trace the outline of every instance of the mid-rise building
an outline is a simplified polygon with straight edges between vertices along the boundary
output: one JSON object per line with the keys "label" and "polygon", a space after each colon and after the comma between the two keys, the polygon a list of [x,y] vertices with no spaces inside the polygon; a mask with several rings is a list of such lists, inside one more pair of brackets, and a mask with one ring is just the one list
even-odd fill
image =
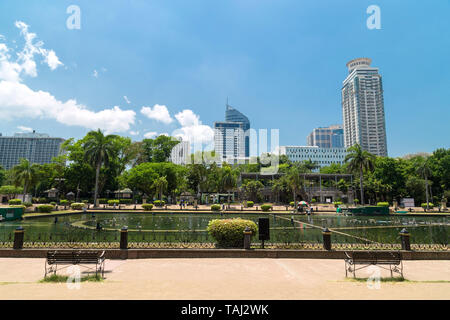
{"label": "mid-rise building", "polygon": [[245,136],[244,138],[245,146],[245,157],[249,157],[250,155],[250,135],[249,131],[250,127],[250,122],[248,118],[243,114],[231,106],[227,103],[226,108],[225,117],[225,121],[228,122],[235,122],[242,123]]}
{"label": "mid-rise building", "polygon": [[244,124],[241,122],[214,122],[214,145],[216,153],[217,153],[222,161],[236,161],[233,159],[241,158],[245,158],[245,137]]}
{"label": "mid-rise building", "polygon": [[183,141],[180,137],[179,139],[179,143],[172,148],[171,154],[169,160],[170,161],[175,164],[181,165],[185,165],[190,163],[190,142],[188,141]]}
{"label": "mid-rise building", "polygon": [[307,146],[317,146],[323,148],[344,148],[344,140],[343,127],[340,125],[331,125],[333,126],[316,128],[307,136]]}
{"label": "mid-rise building", "polygon": [[279,153],[280,151],[280,155],[286,155],[291,162],[301,162],[310,160],[315,163],[319,167],[328,166],[332,164],[343,164],[347,153],[345,148],[323,148],[316,146],[280,146]]}
{"label": "mid-rise building", "polygon": [[20,163],[20,159],[23,158],[28,159],[31,163],[42,164],[51,163],[52,159],[60,154],[60,147],[64,140],[65,139],[50,137],[49,135],[37,133],[34,131],[31,133],[17,133],[12,136],[2,136],[0,133],[0,165],[5,169],[10,169]]}
{"label": "mid-rise building", "polygon": [[361,145],[362,149],[379,156],[387,156],[387,149],[384,106],[382,78],[378,71],[378,68],[370,67],[371,59],[367,58],[358,58],[347,63],[349,74],[343,82],[342,93],[342,106],[343,118],[344,140],[345,147],[347,148],[357,144]]}

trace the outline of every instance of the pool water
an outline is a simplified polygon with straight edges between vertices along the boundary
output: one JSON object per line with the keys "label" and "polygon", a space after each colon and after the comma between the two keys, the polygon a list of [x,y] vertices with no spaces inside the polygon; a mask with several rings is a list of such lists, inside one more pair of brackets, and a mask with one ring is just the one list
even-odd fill
{"label": "pool water", "polygon": [[[25,241],[84,242],[119,241],[120,237],[119,229],[127,225],[129,233],[129,242],[214,242],[205,229],[211,219],[235,218],[240,217],[258,222],[259,217],[269,217],[271,242],[301,242],[318,243],[322,242],[322,229],[326,227],[332,230],[332,241],[338,243],[361,243],[366,242],[393,243],[400,243],[399,232],[405,227],[411,235],[411,243],[426,244],[447,244],[450,224],[450,219],[446,217],[403,217],[387,216],[379,217],[357,216],[317,215],[312,216],[298,215],[227,214],[223,215],[218,214],[172,213],[161,214],[145,213],[115,213],[80,214],[63,216],[59,216],[55,224],[55,217],[46,217],[0,223],[0,242],[12,241],[14,230],[21,225],[25,230]],[[100,230],[96,229],[98,225],[102,226]]]}

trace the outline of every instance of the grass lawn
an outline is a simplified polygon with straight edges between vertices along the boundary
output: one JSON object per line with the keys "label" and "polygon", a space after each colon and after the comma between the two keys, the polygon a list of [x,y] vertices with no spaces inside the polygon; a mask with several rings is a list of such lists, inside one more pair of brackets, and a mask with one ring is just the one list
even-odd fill
{"label": "grass lawn", "polygon": [[[53,275],[47,277],[39,281],[39,283],[62,283],[67,282],[67,281],[69,277],[70,276],[53,274]],[[82,277],[81,277],[80,281],[83,282],[99,282],[103,281],[102,277],[99,275],[90,275]]]}

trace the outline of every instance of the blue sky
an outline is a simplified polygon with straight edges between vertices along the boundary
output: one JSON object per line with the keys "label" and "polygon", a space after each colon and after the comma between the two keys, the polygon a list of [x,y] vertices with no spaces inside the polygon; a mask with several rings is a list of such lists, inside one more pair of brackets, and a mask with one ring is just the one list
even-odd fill
{"label": "blue sky", "polygon": [[[177,132],[211,139],[210,128],[214,121],[224,120],[225,100],[249,117],[252,127],[258,129],[280,129],[280,145],[306,145],[306,137],[313,128],[342,122],[340,88],[347,74],[346,62],[358,57],[370,57],[383,76],[388,152],[391,157],[418,152],[430,152],[439,147],[449,148],[450,90],[450,19],[450,0],[423,1],[357,1],[239,0],[217,1],[197,0],[143,1],[51,1],[5,0],[0,3],[0,44],[7,46],[2,59],[12,66],[19,62],[16,73],[8,80],[0,68],[0,110],[3,115],[0,130],[4,135],[31,128],[54,136],[79,138],[96,126],[140,141],[146,135]],[[81,8],[81,30],[71,30],[66,27],[67,7],[74,4]],[[368,5],[377,4],[381,10],[381,30],[369,30],[366,25]],[[43,49],[31,57],[17,61],[17,54],[23,52],[25,34],[35,33],[33,48]],[[22,63],[30,60],[36,63],[35,74]],[[26,32],[15,25],[18,20],[28,25]],[[48,59],[52,49],[58,60]]]}

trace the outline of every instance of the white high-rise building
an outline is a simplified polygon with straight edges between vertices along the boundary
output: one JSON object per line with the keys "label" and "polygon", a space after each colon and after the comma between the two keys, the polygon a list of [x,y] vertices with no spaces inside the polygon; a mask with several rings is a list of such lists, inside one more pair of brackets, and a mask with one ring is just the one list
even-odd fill
{"label": "white high-rise building", "polygon": [[245,158],[245,137],[244,124],[240,122],[214,122],[214,144],[216,153],[220,156],[221,161],[225,161],[229,163],[234,163],[237,159],[241,159]]}
{"label": "white high-rise building", "polygon": [[382,77],[378,72],[378,68],[370,67],[371,59],[367,58],[358,58],[347,63],[349,73],[347,77],[343,82],[342,93],[343,126],[344,130],[344,143],[346,148],[357,144],[361,145],[362,149],[379,156],[387,156],[387,149],[384,106],[383,94]]}
{"label": "white high-rise building", "polygon": [[170,161],[175,164],[181,165],[185,165],[189,163],[190,163],[190,142],[188,141],[183,141],[180,137],[180,142],[172,148],[171,154],[169,160]]}

